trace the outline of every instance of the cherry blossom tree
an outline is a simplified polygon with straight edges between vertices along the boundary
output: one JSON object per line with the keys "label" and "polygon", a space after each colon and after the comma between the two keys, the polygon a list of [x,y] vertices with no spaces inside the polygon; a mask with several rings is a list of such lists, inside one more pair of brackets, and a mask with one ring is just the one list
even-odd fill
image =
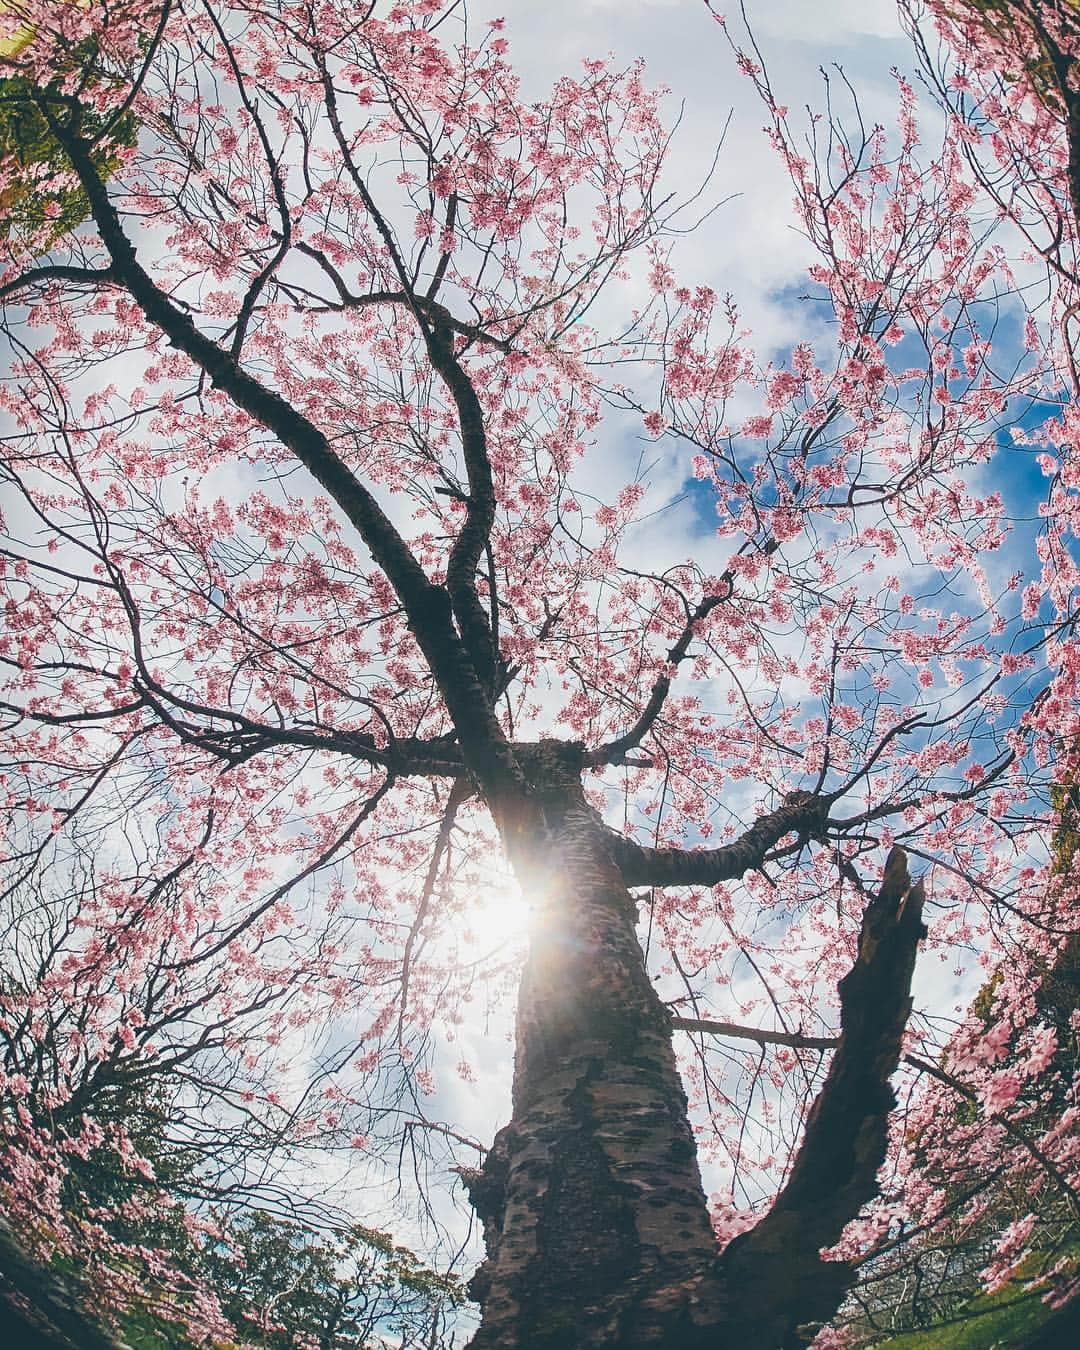
{"label": "cherry blossom tree", "polygon": [[[980,1286],[994,1295],[1010,1289],[1018,1302],[1038,1296],[1040,1273],[1057,1268],[1064,1289],[1050,1293],[1050,1303],[1059,1304],[1076,1288],[1066,1277],[1074,1265],[1065,1254],[1076,1237],[1077,1199],[1072,1173],[1055,1165],[1061,1136],[1075,1134],[1077,1050],[1077,928],[1068,905],[1034,940],[1007,946],[1007,958],[996,965],[947,1051],[931,1089],[918,1104],[909,1164],[918,1166],[927,1189],[917,1209],[924,1240],[909,1245],[891,1236],[877,1267],[893,1261],[922,1309],[885,1308],[887,1325],[951,1314]],[[1050,336],[1042,415],[1023,437],[1037,450],[1048,487],[1043,511],[1049,523],[1040,544],[1045,584],[1056,585],[1058,560],[1070,567],[1070,529],[1061,516],[1071,511],[1070,425],[1076,396],[1074,300],[1079,271],[1076,250],[1080,144],[1080,103],[1069,74],[1080,34],[1076,7],[1006,3],[932,6],[933,16],[948,45],[935,48],[917,6],[904,7],[926,82],[955,127],[972,178],[1028,247],[1025,261],[1059,280],[1045,318]],[[1057,815],[1049,886],[1064,891],[1075,885],[1075,788],[1068,772],[1052,793]],[[1037,336],[1031,319],[1025,341],[1034,350]]]}
{"label": "cherry blossom tree", "polygon": [[[589,60],[536,104],[522,99],[500,20],[479,32],[456,3],[69,5],[12,0],[4,23],[35,38],[6,56],[2,96],[35,129],[35,155],[5,153],[3,190],[32,205],[3,239],[10,377],[4,387],[5,798],[9,819],[1,1025],[6,1146],[0,1176],[15,1232],[2,1271],[22,1299],[46,1301],[43,1262],[77,1262],[108,1316],[152,1275],[195,1340],[226,1334],[206,1291],[175,1287],[163,1255],[62,1204],[66,1159],[108,1145],[131,1170],[153,1171],[119,1121],[100,1122],[109,1092],[152,1078],[168,1090],[177,1141],[194,1148],[189,1219],[208,1195],[293,1197],[305,1169],[334,1177],[336,1207],[363,1211],[355,1177],[414,1150],[431,1222],[455,1185],[481,1218],[487,1255],[470,1284],[483,1313],[474,1346],[800,1345],[831,1321],[858,1272],[949,1218],[940,1161],[954,1141],[939,1102],[974,1104],[968,1146],[1075,1203],[1074,1089],[1035,995],[1075,925],[1075,887],[1050,856],[1054,787],[1074,782],[1077,703],[1073,330],[1077,311],[1071,79],[1049,80],[1030,10],[1066,55],[1075,49],[1071,6],[1000,5],[1016,22],[970,27],[945,3],[936,10],[954,52],[976,43],[982,75],[946,75],[944,125],[898,74],[894,127],[868,126],[837,78],[804,135],[773,88],[754,39],[700,20],[758,90],[814,261],[797,344],[757,354],[734,299],[679,271],[678,239],[698,215],[723,247],[723,218],[667,188],[668,120],[642,69]],[[477,1141],[437,1112],[440,1077],[472,1078],[482,1016],[516,987],[512,1113],[493,1138]],[[711,515],[708,543],[671,558],[647,549],[644,438]],[[956,1024],[956,993],[928,979],[912,1014],[912,977],[938,962],[974,987],[1001,969],[993,1016]],[[1013,528],[1009,473],[1036,454],[1049,486],[1036,537]],[[1032,1228],[1005,1231],[990,1282],[1017,1265]],[[1052,1297],[1068,1297],[1064,1265],[1046,1272]],[[531,909],[526,935],[512,921],[518,891]],[[1050,1092],[1054,1118],[1025,1110]]]}

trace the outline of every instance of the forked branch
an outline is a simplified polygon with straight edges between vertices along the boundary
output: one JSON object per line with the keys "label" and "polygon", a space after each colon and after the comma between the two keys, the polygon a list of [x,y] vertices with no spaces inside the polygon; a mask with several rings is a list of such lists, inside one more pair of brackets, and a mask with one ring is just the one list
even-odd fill
{"label": "forked branch", "polygon": [[670,691],[672,673],[687,656],[690,644],[701,622],[719,605],[731,596],[730,580],[727,592],[722,595],[705,596],[688,616],[684,628],[668,653],[666,670],[654,683],[645,707],[633,726],[622,735],[590,752],[586,758],[586,765],[597,767],[607,764],[624,763],[627,752],[637,747],[654,724],[662,709]]}
{"label": "forked branch", "polygon": [[390,581],[404,609],[458,733],[468,766],[512,838],[523,837],[532,821],[520,771],[492,709],[488,688],[452,623],[451,598],[445,588],[431,584],[413,553],[374,497],[336,453],[324,433],[276,392],[243,368],[235,356],[217,345],[158,287],[140,261],[79,132],[61,121],[45,97],[36,102],[50,129],[65,152],[85,192],[101,239],[111,255],[111,275],[125,288],[148,319],[246,414],[273,433],[311,473],[349,519]]}

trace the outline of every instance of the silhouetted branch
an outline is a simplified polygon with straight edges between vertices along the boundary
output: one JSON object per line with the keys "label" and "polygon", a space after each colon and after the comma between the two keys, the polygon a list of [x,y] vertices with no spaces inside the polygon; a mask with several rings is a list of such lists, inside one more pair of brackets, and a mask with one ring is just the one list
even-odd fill
{"label": "silhouetted branch", "polygon": [[826,1080],[810,1111],[803,1139],[787,1180],[769,1213],[755,1228],[735,1239],[721,1259],[734,1301],[732,1311],[733,1341],[768,1348],[802,1344],[810,1337],[808,1323],[823,1323],[832,1316],[855,1275],[847,1263],[822,1260],[820,1250],[838,1241],[845,1226],[877,1192],[876,1174],[885,1157],[889,1115],[896,1101],[888,1080],[900,1061],[903,1035],[911,1009],[910,989],[918,942],[924,934],[922,884],[911,885],[904,851],[895,847],[889,855],[881,888],[864,913],[856,961],[840,984],[841,1034]]}
{"label": "silhouetted branch", "polygon": [[646,706],[634,725],[624,734],[588,753],[585,760],[588,767],[624,763],[627,752],[637,747],[655,722],[664,705],[671,687],[671,673],[686,658],[690,644],[700,624],[713,609],[731,596],[730,581],[728,591],[723,595],[712,595],[704,597],[688,616],[686,624],[667,656],[668,671],[657,679],[653,686]]}
{"label": "silhouetted branch", "polygon": [[763,1045],[775,1044],[797,1049],[827,1050],[836,1048],[839,1043],[839,1037],[809,1036],[799,1032],[785,1032],[760,1029],[727,1022],[676,1016],[672,1018],[672,1029],[714,1035],[727,1038],[747,1040]]}
{"label": "silhouetted branch", "polygon": [[612,831],[606,832],[605,841],[627,886],[713,885],[740,877],[763,863],[770,849],[787,834],[798,833],[813,836],[818,832],[832,799],[826,795],[799,792],[788,795],[781,807],[760,817],[743,835],[729,844],[713,849],[687,850],[675,848],[653,848],[639,845]]}

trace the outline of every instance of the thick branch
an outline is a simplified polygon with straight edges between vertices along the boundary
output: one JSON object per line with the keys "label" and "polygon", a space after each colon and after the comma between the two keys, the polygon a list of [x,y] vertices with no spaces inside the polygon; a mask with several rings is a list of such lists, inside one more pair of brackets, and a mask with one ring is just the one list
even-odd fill
{"label": "thick branch", "polygon": [[794,832],[812,835],[818,831],[832,799],[827,796],[798,791],[789,795],[781,807],[761,817],[741,836],[729,844],[713,849],[689,850],[640,846],[611,830],[606,833],[605,840],[627,886],[714,885],[737,878],[762,865],[770,849],[784,836]]}
{"label": "thick branch", "polygon": [[6,1217],[0,1215],[0,1331],[4,1344],[24,1350],[125,1350],[124,1343],[102,1327],[86,1309],[91,1301],[85,1290],[78,1287],[73,1277],[62,1275],[31,1256],[13,1231]]}
{"label": "thick branch", "polygon": [[832,1316],[854,1274],[845,1263],[823,1261],[818,1252],[838,1240],[844,1227],[876,1192],[876,1174],[885,1157],[889,1115],[896,1101],[888,1080],[900,1061],[903,1034],[911,1009],[910,988],[918,942],[923,935],[921,882],[912,887],[903,850],[894,847],[889,857],[881,890],[865,910],[856,963],[840,983],[841,1036],[824,1085],[810,1111],[802,1143],[786,1183],[769,1213],[755,1228],[734,1241],[721,1258],[733,1297],[733,1327],[747,1345],[774,1348],[801,1345],[810,1337],[798,1324],[825,1322]]}
{"label": "thick branch", "polygon": [[478,596],[476,578],[479,562],[489,542],[495,513],[495,493],[481,406],[474,387],[457,357],[450,332],[438,322],[425,331],[429,359],[450,392],[456,406],[470,491],[466,504],[466,519],[452,547],[447,567],[446,582],[459,630],[479,676],[489,690],[494,688],[498,666],[498,654],[494,649],[494,635]]}
{"label": "thick branch", "polygon": [[395,589],[457,729],[470,770],[512,838],[524,836],[533,817],[526,804],[524,780],[467,651],[453,629],[448,592],[431,584],[408,546],[374,498],[335,452],[324,434],[275,391],[265,386],[240,366],[239,362],[196,328],[195,323],[162,292],[139,262],[103,183],[82,142],[42,102],[38,104],[69,159],[88,198],[97,228],[112,258],[112,271],[148,318],[242,410],[273,433],[291,451],[335,501],[356,529]]}
{"label": "thick branch", "polygon": [[432,366],[448,390],[456,408],[469,487],[465,521],[451,550],[447,568],[446,583],[462,640],[483,687],[490,692],[494,688],[498,661],[493,648],[493,635],[476,590],[476,569],[490,536],[495,510],[495,494],[481,406],[475,388],[455,354],[452,334],[418,297],[402,260],[390,226],[378,208],[354,162],[338,113],[336,93],[328,71],[323,65],[323,87],[328,117],[350,178],[385,245],[399,279],[405,299],[417,322]]}
{"label": "thick branch", "polygon": [[6,300],[21,290],[54,282],[63,282],[69,285],[86,285],[96,288],[115,284],[117,279],[112,268],[92,269],[74,265],[54,264],[33,268],[0,287],[0,300]]}
{"label": "thick branch", "polygon": [[[371,733],[327,727],[275,726],[256,720],[234,710],[205,706],[172,693],[154,679],[140,660],[140,677],[145,679],[147,688],[136,687],[143,696],[143,702],[118,711],[131,711],[146,705],[185,743],[199,747],[235,766],[273,747],[291,747],[338,754],[387,768],[394,776],[462,777],[466,767],[457,745],[449,738],[390,737],[381,747]],[[23,715],[50,723],[60,720],[19,709]],[[202,720],[189,721],[176,714],[168,703]],[[94,713],[78,714],[79,719],[109,715]]]}

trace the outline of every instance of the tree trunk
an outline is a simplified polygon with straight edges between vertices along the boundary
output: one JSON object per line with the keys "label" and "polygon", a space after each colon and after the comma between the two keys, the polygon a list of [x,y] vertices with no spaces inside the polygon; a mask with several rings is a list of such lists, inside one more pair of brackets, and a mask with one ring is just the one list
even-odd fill
{"label": "tree trunk", "polygon": [[879,893],[866,904],[855,962],[840,984],[841,1031],[828,1075],[812,1109],[791,1172],[768,1214],[718,1258],[671,1041],[672,1021],[651,984],[637,937],[635,909],[597,814],[586,804],[581,787],[581,746],[546,742],[517,748],[529,782],[536,837],[526,852],[517,836],[504,840],[534,910],[533,933],[519,998],[512,1120],[497,1136],[482,1170],[465,1177],[483,1225],[487,1254],[469,1289],[484,1309],[472,1350],[597,1350],[602,1347],[767,1350],[805,1345],[836,1310],[854,1275],[849,1266],[820,1257],[875,1191],[894,1097],[888,1081],[900,1057],[917,946],[922,935],[922,883],[912,885],[902,849],[892,849]]}
{"label": "tree trunk", "polygon": [[584,803],[578,766],[553,748],[549,759],[530,764],[530,779],[548,828],[544,876],[521,876],[535,913],[530,953],[520,988],[512,1123],[499,1133],[482,1172],[470,1178],[471,1195],[484,1224],[488,1258],[474,1277],[472,1291],[485,1307],[474,1350],[673,1345],[716,1345],[716,1328],[722,1317],[715,1239],[708,1216],[684,1092],[673,1055],[671,1020],[649,980],[635,929],[635,906],[604,844],[595,813]]}

